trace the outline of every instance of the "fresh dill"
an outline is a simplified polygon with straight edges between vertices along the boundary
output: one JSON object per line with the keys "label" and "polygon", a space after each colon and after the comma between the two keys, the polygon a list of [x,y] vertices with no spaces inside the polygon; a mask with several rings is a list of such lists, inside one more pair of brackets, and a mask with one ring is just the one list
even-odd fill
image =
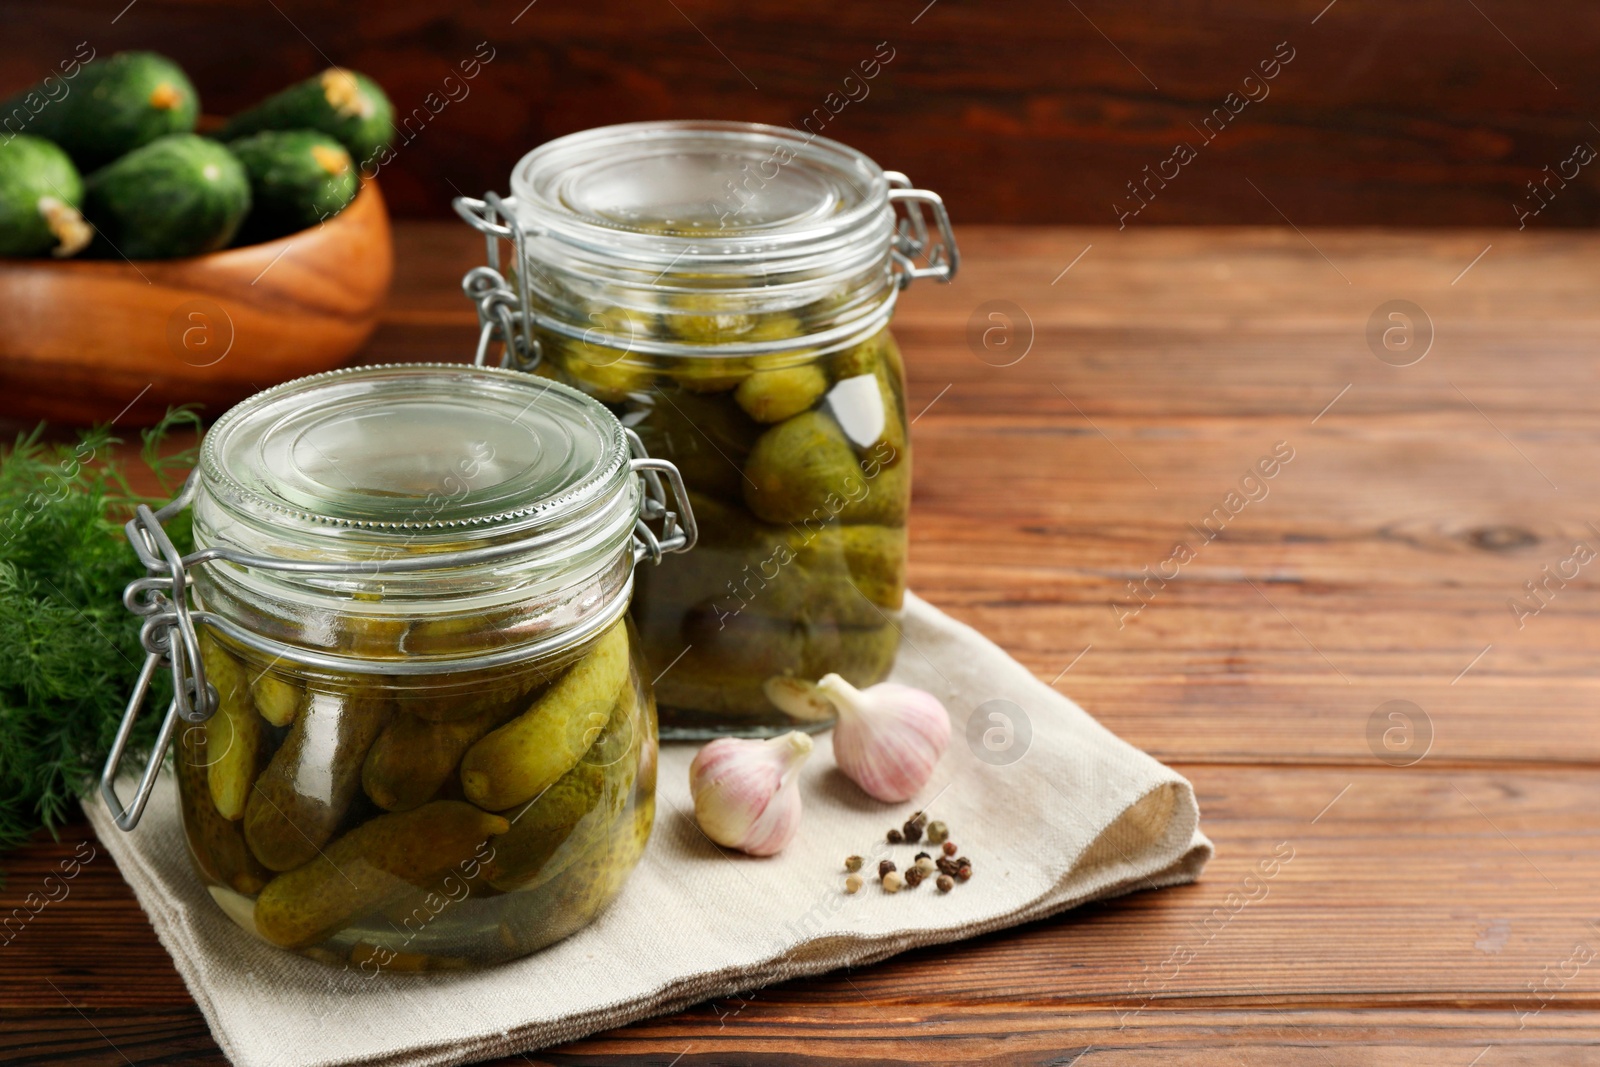
{"label": "fresh dill", "polygon": [[[144,573],[121,528],[138,503],[161,503],[136,494],[113,447],[120,443],[108,426],[85,431],[76,445],[42,441],[42,427],[23,435],[0,458],[0,853],[17,847],[42,827],[53,833],[72,815],[74,802],[94,786],[144,657],[136,621],[121,604],[123,587]],[[175,428],[201,429],[193,411],[176,408],[158,425],[143,432],[142,459],[166,491],[175,491],[176,477],[194,463],[194,448],[163,456],[160,445]],[[168,696],[155,692],[133,738],[134,759],[149,752]],[[168,526],[181,550],[188,550],[187,514]]]}

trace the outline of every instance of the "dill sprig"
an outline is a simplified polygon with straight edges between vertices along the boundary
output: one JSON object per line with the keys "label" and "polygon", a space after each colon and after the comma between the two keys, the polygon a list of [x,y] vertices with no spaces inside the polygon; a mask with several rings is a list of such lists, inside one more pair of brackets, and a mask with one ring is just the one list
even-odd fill
{"label": "dill sprig", "polygon": [[[106,426],[83,432],[77,445],[42,442],[42,426],[22,436],[0,459],[0,853],[27,841],[41,826],[53,832],[70,816],[74,800],[94,786],[144,657],[136,621],[120,603],[124,586],[144,573],[121,528],[137,503],[161,503],[135,493],[113,448],[119,441]],[[163,457],[159,446],[178,427],[201,428],[193,410],[179,408],[143,434],[142,458],[170,497],[179,475],[194,463],[194,448]],[[134,737],[135,759],[149,752],[169,695],[153,692]],[[169,527],[181,550],[188,550],[187,513]]]}

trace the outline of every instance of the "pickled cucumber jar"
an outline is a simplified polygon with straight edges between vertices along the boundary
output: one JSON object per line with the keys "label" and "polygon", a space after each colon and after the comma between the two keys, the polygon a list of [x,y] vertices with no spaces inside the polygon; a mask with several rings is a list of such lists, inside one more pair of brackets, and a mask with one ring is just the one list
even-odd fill
{"label": "pickled cucumber jar", "polygon": [[[680,467],[701,523],[701,546],[686,565],[642,574],[632,612],[657,680],[663,736],[761,735],[828,725],[794,702],[774,703],[775,683],[836,673],[861,686],[883,679],[896,657],[904,589],[911,469],[903,360],[888,327],[899,291],[917,276],[949,280],[958,259],[940,199],[843,144],[788,129],[724,122],[656,122],[601,128],[554,140],[524,157],[511,174],[512,197],[456,201],[459,213],[489,238],[490,266],[469,273],[464,286],[480,307],[480,360],[501,340],[501,363],[575,386],[609,406],[649,449]],[[511,241],[515,270],[499,271],[502,239]]]}
{"label": "pickled cucumber jar", "polygon": [[[122,747],[154,670],[170,667],[176,693],[160,743],[172,743],[183,827],[196,869],[215,900],[237,924],[274,945],[369,972],[477,967],[529,953],[585,925],[614,897],[640,856],[652,824],[658,746],[654,704],[636,632],[627,618],[637,562],[692,547],[695,526],[671,463],[649,459],[607,409],[578,390],[516,372],[452,365],[403,365],[338,371],[290,382],[243,401],[212,426],[184,493],[160,512],[140,508],[127,532],[151,574],[129,587],[128,606],[145,617],[146,668],[102,782],[108,804],[126,829],[138,819],[158,764],[154,759],[127,811],[114,791]],[[163,525],[189,507],[195,551],[180,557]],[[679,496],[669,511],[663,478]]]}

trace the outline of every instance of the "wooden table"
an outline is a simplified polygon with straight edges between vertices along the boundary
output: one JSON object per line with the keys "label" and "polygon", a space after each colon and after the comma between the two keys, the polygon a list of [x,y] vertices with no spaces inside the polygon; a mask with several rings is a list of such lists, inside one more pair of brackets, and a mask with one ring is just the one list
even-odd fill
{"label": "wooden table", "polygon": [[[1599,238],[1580,234],[1126,229],[964,230],[961,280],[909,290],[896,326],[908,355],[917,457],[911,584],[926,598],[980,629],[1118,733],[1192,779],[1218,853],[1200,884],[1122,899],[1004,933],[713,1003],[527,1057],[529,1063],[964,1062],[1100,1065],[1595,1064],[1600,1043],[1600,804],[1596,581],[1600,543]],[[104,852],[0,953],[0,1060],[19,1063],[220,1063],[204,1022]],[[456,285],[479,245],[459,226],[403,225],[398,286],[370,359],[458,358],[470,350],[472,316]],[[5,914],[89,834],[80,824],[9,859]],[[1432,348],[1390,349],[1367,343],[1369,317],[1391,299],[1419,304],[1432,324]],[[1240,482],[1274,447],[1294,453],[1271,480]],[[987,301],[1010,301],[1014,333],[988,317]],[[1247,877],[1274,853],[1293,856],[1269,878]],[[1549,583],[1542,605],[1524,595],[1528,582]],[[1180,540],[1194,558],[1169,564]]]}

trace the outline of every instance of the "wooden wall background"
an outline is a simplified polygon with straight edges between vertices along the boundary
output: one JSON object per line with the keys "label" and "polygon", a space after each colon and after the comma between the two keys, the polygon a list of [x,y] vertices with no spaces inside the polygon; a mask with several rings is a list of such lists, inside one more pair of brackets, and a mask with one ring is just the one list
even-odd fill
{"label": "wooden wall background", "polygon": [[[1580,142],[1600,146],[1599,6],[1576,0],[1231,0],[1050,0],[789,0],[400,0],[336,3],[325,0],[10,0],[0,5],[0,92],[26,86],[87,39],[101,53],[132,47],[161,49],[190,69],[210,110],[230,112],[333,61],[365,70],[384,83],[402,112],[419,106],[485,40],[495,55],[461,98],[431,118],[383,175],[391,203],[400,215],[440,215],[454,192],[502,188],[519,154],[551,136],[610,122],[663,117],[721,117],[793,124],[818,107],[885,41],[895,56],[825,130],[948,197],[958,222],[1114,223],[1116,202],[1134,206],[1125,187],[1189,140],[1199,152],[1131,223],[1227,223],[1517,226],[1519,210],[1537,206],[1525,184],[1558,169]],[[1534,227],[1582,226],[1600,218],[1600,163],[1591,163],[1563,187],[1555,181]],[[1283,41],[1295,54],[1269,88],[1204,148],[1195,129]]]}

